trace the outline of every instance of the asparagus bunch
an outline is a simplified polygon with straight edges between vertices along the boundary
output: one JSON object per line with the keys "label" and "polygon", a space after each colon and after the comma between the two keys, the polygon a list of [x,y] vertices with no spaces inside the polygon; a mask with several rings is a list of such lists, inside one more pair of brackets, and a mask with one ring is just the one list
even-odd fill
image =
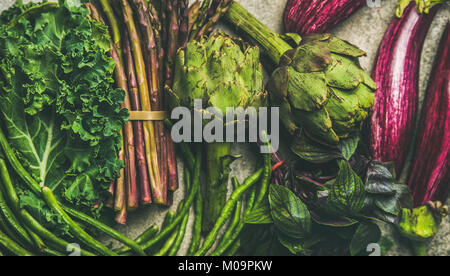
{"label": "asparagus bunch", "polygon": [[[160,0],[156,1],[136,0],[94,0],[85,6],[91,11],[91,17],[104,23],[108,28],[111,39],[111,55],[117,64],[115,75],[117,86],[125,91],[126,96],[122,107],[132,111],[166,111],[166,91],[173,83],[174,62],[178,49],[187,45],[188,41],[209,34],[221,16],[232,1],[226,0],[211,0],[197,1],[189,7],[189,0]],[[163,121],[133,121],[128,122],[122,131],[123,147],[119,157],[124,161],[125,166],[119,179],[112,183],[108,193],[107,205],[117,211],[116,222],[126,224],[127,211],[136,210],[139,206],[152,203],[170,206],[172,202],[172,193],[178,189],[178,183],[175,148],[168,129],[164,125]]]}

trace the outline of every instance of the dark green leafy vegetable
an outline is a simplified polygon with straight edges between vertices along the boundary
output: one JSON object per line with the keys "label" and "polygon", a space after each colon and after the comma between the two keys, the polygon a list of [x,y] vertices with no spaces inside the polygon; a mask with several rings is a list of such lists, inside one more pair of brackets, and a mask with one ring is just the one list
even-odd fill
{"label": "dark green leafy vegetable", "polygon": [[377,161],[373,161],[369,163],[366,175],[365,188],[366,192],[365,209],[365,214],[369,215],[387,222],[394,223],[402,208],[412,208],[413,206],[411,191],[406,185],[401,184],[397,184],[395,178],[385,164]]}
{"label": "dark green leafy vegetable", "polygon": [[260,204],[253,209],[251,211],[244,219],[244,222],[248,224],[269,224],[273,223],[270,206],[267,202],[267,204]]}
{"label": "dark green leafy vegetable", "polygon": [[358,146],[360,138],[359,136],[355,136],[345,139],[341,140],[338,145],[338,147],[344,157],[347,161],[352,157],[356,150]]}
{"label": "dark green leafy vegetable", "polygon": [[[113,71],[116,64],[108,55],[110,45],[105,26],[88,19],[88,12],[84,8],[69,5],[62,0],[60,4],[46,3],[35,6],[10,20],[8,25],[0,26],[0,109],[8,142],[25,169],[41,186],[46,185],[68,201],[76,205],[91,207],[100,195],[119,174],[122,162],[116,157],[121,145],[120,131],[128,116],[127,111],[119,108],[124,96],[123,91],[114,89]],[[21,199],[26,207],[41,208],[38,201],[34,199],[26,192]],[[41,213],[48,221],[49,215]]]}
{"label": "dark green leafy vegetable", "polygon": [[272,217],[274,221],[274,223],[278,230],[291,237],[296,238],[302,238],[309,234],[311,230],[311,219],[309,211],[304,203],[291,191],[285,187],[277,185],[271,185],[269,191],[269,199]]}
{"label": "dark green leafy vegetable", "polygon": [[361,223],[358,227],[351,241],[350,246],[350,254],[353,256],[357,255],[363,252],[367,249],[368,245],[372,243],[377,243],[381,237],[381,232],[379,228],[376,224],[372,223]]}
{"label": "dark green leafy vegetable", "polygon": [[330,189],[327,201],[327,206],[330,212],[341,215],[349,215],[349,216],[358,214],[364,207],[365,194],[364,183],[361,179],[352,169],[347,162],[341,160],[338,162],[340,170],[334,183]]}

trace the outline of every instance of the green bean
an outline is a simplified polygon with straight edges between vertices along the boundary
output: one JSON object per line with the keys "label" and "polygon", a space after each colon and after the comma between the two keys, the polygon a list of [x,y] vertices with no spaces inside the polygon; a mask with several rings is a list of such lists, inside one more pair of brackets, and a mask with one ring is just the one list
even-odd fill
{"label": "green bean", "polygon": [[[163,244],[159,251],[158,251],[152,255],[157,256],[163,256],[167,254],[175,244],[176,241],[179,233],[180,231],[181,226],[178,226],[177,228],[169,237]],[[181,200],[177,208],[177,214],[179,214],[179,213],[183,207],[184,203],[184,200]],[[189,181],[185,182],[188,183]]]}
{"label": "green bean", "polygon": [[[189,212],[185,214],[181,224],[178,228],[177,231],[177,235],[173,244],[167,254],[169,256],[175,256],[179,250],[182,242],[184,238],[188,221],[189,219]],[[185,190],[187,191],[190,189],[191,185],[191,175],[189,169],[185,168],[184,181],[185,179]],[[179,212],[182,207],[184,204],[184,200],[182,200],[179,205],[177,212]]]}
{"label": "green bean", "polygon": [[18,243],[22,246],[24,246],[23,241],[18,236],[15,231],[14,232],[8,224],[8,223],[5,219],[2,213],[0,211],[0,231],[2,231],[8,235],[11,239]]}
{"label": "green bean", "polygon": [[205,254],[213,245],[216,239],[220,229],[226,222],[231,215],[234,208],[237,202],[247,190],[255,184],[261,177],[263,173],[263,169],[261,168],[248,178],[246,179],[244,183],[235,190],[232,194],[230,198],[225,205],[220,216],[217,220],[213,228],[206,238],[202,246],[193,256],[201,256]]}
{"label": "green bean", "polygon": [[200,244],[202,229],[202,225],[203,203],[203,196],[201,190],[199,189],[197,193],[196,199],[194,203],[194,213],[195,215],[194,219],[192,237],[190,246],[188,250],[188,255],[192,255],[196,250],[198,250]]}
{"label": "green bean", "polygon": [[[25,224],[36,233],[42,237],[45,240],[56,247],[60,250],[67,250],[67,249],[70,244],[70,243],[58,237],[45,228],[29,214],[26,210],[22,209],[21,212],[21,217]],[[85,250],[81,249],[80,248],[80,252],[82,256],[95,256],[94,254]]]}
{"label": "green bean", "polygon": [[168,255],[169,256],[175,256],[178,252],[180,248],[184,238],[186,231],[188,220],[189,218],[188,213],[185,215],[180,227],[179,228],[178,233],[176,237],[175,241],[171,249],[169,250]]}
{"label": "green bean", "polygon": [[[172,223],[176,215],[175,211],[169,210],[166,214],[162,224],[161,227],[161,231]],[[138,243],[142,246],[143,244],[147,242],[151,239],[154,238],[157,233],[158,228],[157,227],[158,226],[154,226],[151,228],[156,227],[156,230],[157,231],[147,238],[143,239]],[[128,250],[124,250],[122,249],[120,253],[121,256],[131,256],[129,248]],[[159,242],[155,244],[153,249],[158,248],[163,246],[162,241],[159,241]],[[149,255],[153,255],[156,251],[157,250],[152,251],[151,249],[147,250],[146,250]],[[148,228],[146,232],[150,230]]]}
{"label": "green bean", "polygon": [[72,220],[69,216],[61,207],[58,203],[53,193],[49,188],[44,186],[42,189],[42,194],[44,199],[51,209],[55,212],[62,217],[65,222],[69,227],[72,234],[77,238],[96,251],[101,254],[108,255],[116,256],[117,254],[93,238],[88,234],[77,224]]}
{"label": "green bean", "polygon": [[0,173],[1,181],[5,193],[13,210],[16,212],[20,211],[19,210],[19,198],[12,183],[6,163],[4,159],[0,158]]}
{"label": "green bean", "polygon": [[[16,193],[10,177],[8,169],[4,160],[0,157],[0,175],[2,187],[11,208],[15,216],[20,216],[19,202],[19,198]],[[26,226],[22,228],[24,228],[27,232],[30,238],[34,244],[41,252],[46,246],[42,240],[42,239]],[[1,197],[3,197],[3,193],[0,197],[1,201]],[[20,224],[19,220],[16,221]]]}
{"label": "green bean", "polygon": [[[260,204],[264,199],[267,194],[268,189],[271,178],[272,169],[271,164],[272,166],[271,159],[271,154],[269,153],[265,153],[264,155],[263,153],[264,159],[264,171],[263,178],[261,182],[261,188],[256,201],[256,205]],[[270,144],[268,141],[266,132],[262,132],[264,133],[262,134],[265,138],[267,142],[266,145],[269,149],[270,148]]]}
{"label": "green bean", "polygon": [[[171,224],[176,215],[175,211],[169,210],[166,214],[161,226],[161,231],[169,225]],[[156,227],[156,231],[151,235],[150,235],[146,238],[141,237],[141,241],[139,243],[141,246],[145,243],[149,241],[150,239],[154,238],[158,231],[158,227],[157,226],[153,226],[150,228],[152,228]],[[120,255],[123,256],[131,256],[129,248],[125,250],[123,249],[120,250]],[[160,241],[153,247],[158,248],[163,245]],[[148,250],[150,255],[154,254],[155,252],[152,253],[151,250]],[[153,230],[147,229],[146,232],[148,231],[152,231]],[[144,235],[144,234],[145,233],[141,234]]]}
{"label": "green bean", "polygon": [[179,214],[178,213],[176,217],[173,222],[164,229],[154,238],[150,240],[143,245],[142,246],[145,250],[149,248],[157,243],[162,239],[168,235],[177,227],[179,223],[181,223],[184,217],[189,211],[192,203],[199,188],[199,181],[201,169],[202,157],[202,152],[199,146],[198,148],[195,160],[196,160],[194,174],[192,187],[187,198],[183,207]]}
{"label": "green bean", "polygon": [[43,254],[44,253],[49,256],[66,256],[66,255],[56,250],[50,249],[51,248],[46,248],[43,250]]}
{"label": "green bean", "polygon": [[[242,219],[235,228],[233,232],[225,239],[224,237],[221,242],[218,246],[210,255],[213,256],[219,256],[223,254],[233,243],[238,237],[240,233],[245,225],[244,221]],[[256,196],[256,189],[253,189],[249,196],[244,212],[243,217],[247,216],[253,208]]]}
{"label": "green bean", "polygon": [[152,256],[162,256],[166,255],[166,254],[170,249],[175,242],[177,235],[177,231],[174,231],[169,237],[166,241],[161,249]]}
{"label": "green bean", "polygon": [[239,249],[241,245],[241,240],[239,239],[237,239],[226,253],[225,256],[234,256],[235,254]]}
{"label": "green bean", "polygon": [[[238,201],[235,208],[235,212],[232,220],[229,225],[227,230],[224,234],[222,240],[227,240],[231,235],[236,226],[239,222],[241,218],[242,200]],[[239,187],[240,184],[237,178],[235,177],[232,178],[233,185],[235,190]]]}
{"label": "green bean", "polygon": [[161,230],[162,230],[169,226],[173,221],[176,216],[176,212],[169,210],[166,214],[162,224],[161,226]]}
{"label": "green bean", "polygon": [[24,227],[28,233],[35,246],[35,247],[39,249],[39,251],[43,252],[47,247],[42,239],[35,233],[26,226],[24,226]]}
{"label": "green bean", "polygon": [[29,187],[35,194],[39,195],[41,192],[41,188],[39,184],[34,179],[25,169],[22,165],[21,163],[16,156],[14,152],[10,146],[1,128],[0,129],[0,144],[3,149],[4,153],[13,168],[19,176]]}
{"label": "green bean", "polygon": [[9,224],[13,231],[15,231],[19,237],[21,239],[25,241],[27,246],[33,246],[34,242],[27,231],[21,224],[17,218],[7,204],[3,195],[2,189],[0,189],[0,210],[2,213],[7,223]]}
{"label": "green bean", "polygon": [[[154,237],[157,233],[158,233],[159,229],[157,225],[153,225],[146,230],[139,236],[134,241],[140,245]],[[115,250],[114,251],[120,255],[123,254],[130,252],[130,248],[126,246],[125,246]]]}
{"label": "green bean", "polygon": [[13,254],[19,256],[33,256],[34,254],[23,248],[18,244],[14,241],[10,239],[7,235],[0,231],[0,244]]}
{"label": "green bean", "polygon": [[149,240],[155,236],[159,230],[158,226],[157,225],[153,225],[150,227],[138,237],[137,237],[135,241],[139,244],[141,244],[144,242]]}
{"label": "green bean", "polygon": [[198,249],[200,242],[202,229],[202,225],[203,203],[203,199],[201,190],[200,188],[197,192],[196,198],[194,204],[194,217],[193,230],[191,238],[191,243],[187,253],[187,255],[191,255]]}
{"label": "green bean", "polygon": [[61,207],[70,215],[81,221],[90,225],[98,230],[103,233],[121,242],[129,247],[140,256],[146,256],[144,251],[139,244],[108,226],[96,220],[85,214],[66,206],[62,205]]}

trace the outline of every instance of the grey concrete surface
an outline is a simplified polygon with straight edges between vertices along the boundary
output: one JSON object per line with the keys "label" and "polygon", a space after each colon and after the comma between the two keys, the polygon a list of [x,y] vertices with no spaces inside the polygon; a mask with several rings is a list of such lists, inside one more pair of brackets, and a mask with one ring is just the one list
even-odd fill
{"label": "grey concrete surface", "polygon": [[[346,21],[334,28],[330,32],[359,46],[367,52],[367,56],[361,59],[361,64],[366,70],[371,71],[378,47],[386,29],[393,16],[396,0],[381,0],[380,7],[372,7],[365,6]],[[438,43],[446,23],[450,18],[450,6],[445,6],[439,11],[428,34],[421,58],[420,77],[420,99],[423,100],[429,74]],[[256,17],[275,31],[282,32],[282,16],[287,0],[237,0],[257,16]],[[155,223],[160,224],[167,208],[152,206],[129,215],[129,222],[127,226],[118,226],[117,229],[132,238],[136,237],[149,226]],[[232,152],[240,154],[244,157],[233,164],[233,172],[241,181],[252,172],[255,166],[255,156],[254,149],[246,145],[235,144]],[[429,255],[450,255],[450,225],[448,217],[443,223],[438,235],[429,243]],[[409,248],[402,242],[396,242],[389,255],[411,255]],[[383,226],[383,231],[394,239],[397,235],[390,226]],[[15,0],[0,0],[0,11],[11,5]],[[175,204],[183,197],[184,189],[182,188],[174,194]],[[185,253],[188,244],[184,244],[181,250],[180,255]],[[179,161],[180,183],[182,179],[182,165]],[[187,238],[190,234],[191,220],[188,227]],[[105,242],[111,241],[105,238]],[[218,27],[228,30],[222,26]]]}

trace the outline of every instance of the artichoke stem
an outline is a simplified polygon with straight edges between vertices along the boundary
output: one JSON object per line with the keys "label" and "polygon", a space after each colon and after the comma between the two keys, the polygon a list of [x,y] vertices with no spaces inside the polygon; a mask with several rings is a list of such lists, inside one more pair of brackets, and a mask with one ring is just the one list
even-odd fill
{"label": "artichoke stem", "polygon": [[214,225],[216,220],[220,215],[224,205],[225,206],[228,189],[228,175],[222,161],[228,156],[230,156],[231,150],[231,143],[208,143],[206,146],[206,159],[207,163],[206,166],[206,180],[204,192],[204,199],[203,216],[204,218],[202,228],[204,232],[210,231]]}
{"label": "artichoke stem", "polygon": [[411,241],[412,243],[412,245],[415,256],[427,256],[427,246],[426,242],[420,241]]}
{"label": "artichoke stem", "polygon": [[224,18],[237,28],[240,31],[242,31],[258,42],[266,52],[275,65],[279,65],[280,59],[287,51],[293,48],[278,35],[272,31],[266,26],[260,22],[257,18],[250,13],[240,4],[234,1],[225,15]]}

